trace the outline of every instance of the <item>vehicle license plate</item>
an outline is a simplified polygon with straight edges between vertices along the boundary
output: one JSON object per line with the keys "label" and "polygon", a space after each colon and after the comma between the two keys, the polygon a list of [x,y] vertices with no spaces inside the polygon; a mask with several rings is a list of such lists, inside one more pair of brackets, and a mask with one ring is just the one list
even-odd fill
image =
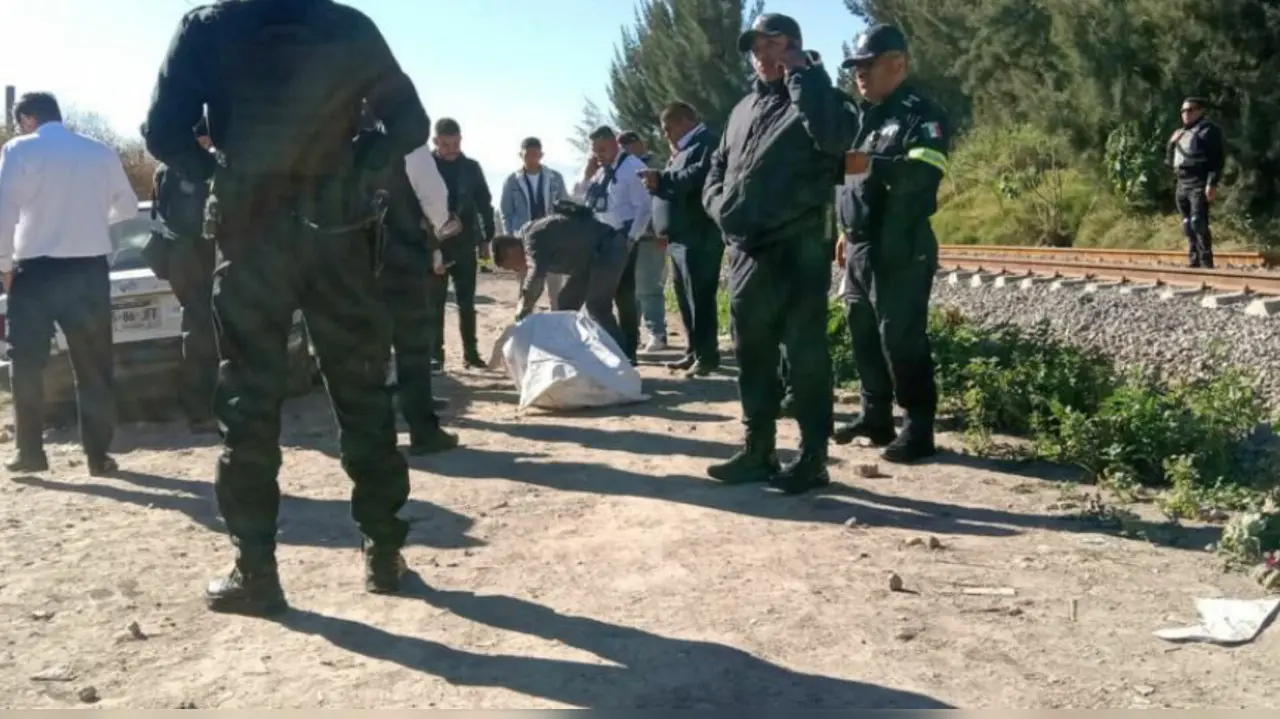
{"label": "vehicle license plate", "polygon": [[132,300],[117,303],[113,305],[113,332],[122,332],[157,329],[162,326],[161,308],[158,302],[153,300]]}

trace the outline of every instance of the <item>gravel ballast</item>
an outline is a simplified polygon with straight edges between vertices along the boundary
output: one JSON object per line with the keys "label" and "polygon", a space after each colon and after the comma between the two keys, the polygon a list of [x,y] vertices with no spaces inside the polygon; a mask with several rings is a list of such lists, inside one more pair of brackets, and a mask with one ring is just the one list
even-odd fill
{"label": "gravel ballast", "polygon": [[1258,376],[1260,391],[1270,406],[1280,410],[1280,317],[1260,317],[1243,314],[1242,306],[1214,309],[1200,307],[1198,297],[1162,299],[1155,293],[1120,294],[1114,290],[1086,292],[1076,286],[1053,290],[1048,282],[1027,288],[1016,287],[970,286],[965,282],[954,286],[941,274],[935,282],[932,300],[933,306],[954,308],[971,321],[988,327],[1007,323],[1029,328],[1046,321],[1053,335],[1077,346],[1096,348],[1113,357],[1121,367],[1151,367],[1170,377],[1193,379],[1211,375],[1228,363]]}

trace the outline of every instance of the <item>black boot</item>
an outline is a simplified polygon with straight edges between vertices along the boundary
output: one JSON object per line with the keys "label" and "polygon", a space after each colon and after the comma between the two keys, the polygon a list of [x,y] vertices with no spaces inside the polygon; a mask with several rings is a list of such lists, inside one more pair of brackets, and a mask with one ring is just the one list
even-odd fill
{"label": "black boot", "polygon": [[687,371],[695,365],[696,359],[693,354],[687,354],[678,360],[669,362],[665,364],[665,368],[676,371]]}
{"label": "black boot", "polygon": [[469,368],[478,369],[486,369],[488,365],[481,357],[477,349],[472,348],[464,352],[464,365]]}
{"label": "black boot", "polygon": [[913,420],[909,416],[901,433],[882,451],[881,456],[885,461],[902,464],[907,464],[931,457],[936,453],[932,420],[920,419]]}
{"label": "black boot", "polygon": [[253,616],[269,616],[285,612],[288,607],[280,582],[274,557],[249,561],[241,557],[227,575],[210,582],[205,591],[206,604],[213,612],[239,614]]}
{"label": "black boot", "polygon": [[857,437],[867,437],[873,446],[884,447],[895,441],[896,433],[891,419],[871,419],[864,413],[850,422],[836,428],[832,435],[832,440],[839,445],[846,445],[850,443]]}
{"label": "black boot", "polygon": [[15,457],[4,465],[6,470],[12,473],[33,473],[48,471],[48,465],[47,456],[42,452],[19,452]]}
{"label": "black boot", "polygon": [[712,478],[726,484],[733,485],[768,482],[770,478],[779,471],[779,464],[776,453],[776,442],[775,435],[754,434],[749,431],[743,448],[725,462],[712,465],[707,469],[707,474]]}
{"label": "black boot", "polygon": [[826,467],[827,455],[825,448],[817,448],[809,449],[802,446],[800,454],[794,459],[790,461],[777,473],[769,481],[770,486],[789,495],[796,495],[824,487],[830,484],[830,477]]}
{"label": "black boot", "polygon": [[401,587],[401,580],[408,571],[407,564],[398,548],[389,548],[381,547],[366,540],[363,549],[365,561],[365,585],[368,592],[379,594],[390,594],[398,592]]}
{"label": "black boot", "polygon": [[457,436],[446,432],[438,426],[432,431],[420,433],[411,433],[410,444],[407,452],[412,456],[420,456],[447,451],[459,447],[459,441]]}

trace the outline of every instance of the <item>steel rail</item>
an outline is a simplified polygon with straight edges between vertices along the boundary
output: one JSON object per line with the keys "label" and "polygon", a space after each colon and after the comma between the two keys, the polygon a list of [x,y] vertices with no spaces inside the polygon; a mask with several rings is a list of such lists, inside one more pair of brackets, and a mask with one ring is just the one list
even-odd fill
{"label": "steel rail", "polygon": [[[1088,248],[1064,248],[1021,246],[977,245],[943,245],[941,249],[944,255],[955,257],[960,256],[981,256],[988,257],[1007,255],[1017,257],[1050,259],[1078,262],[1103,262],[1182,265],[1187,261],[1186,251],[1144,250]],[[1265,250],[1267,251],[1215,252],[1215,259],[1219,265],[1272,268],[1280,267],[1280,250]]]}
{"label": "steel rail", "polygon": [[1218,269],[1175,268],[1148,264],[1127,264],[1040,259],[1032,257],[984,256],[950,252],[950,247],[944,247],[940,255],[940,265],[943,270],[963,271],[1020,277],[1081,278],[1088,280],[1160,285],[1246,293],[1269,296],[1280,296],[1280,273]]}

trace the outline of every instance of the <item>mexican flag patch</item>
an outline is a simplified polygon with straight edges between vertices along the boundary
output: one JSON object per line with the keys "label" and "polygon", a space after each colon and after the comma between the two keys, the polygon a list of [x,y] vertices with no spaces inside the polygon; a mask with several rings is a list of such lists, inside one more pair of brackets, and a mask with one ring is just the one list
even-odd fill
{"label": "mexican flag patch", "polygon": [[922,125],[922,130],[926,137],[933,139],[942,139],[942,129],[939,122],[929,122]]}

